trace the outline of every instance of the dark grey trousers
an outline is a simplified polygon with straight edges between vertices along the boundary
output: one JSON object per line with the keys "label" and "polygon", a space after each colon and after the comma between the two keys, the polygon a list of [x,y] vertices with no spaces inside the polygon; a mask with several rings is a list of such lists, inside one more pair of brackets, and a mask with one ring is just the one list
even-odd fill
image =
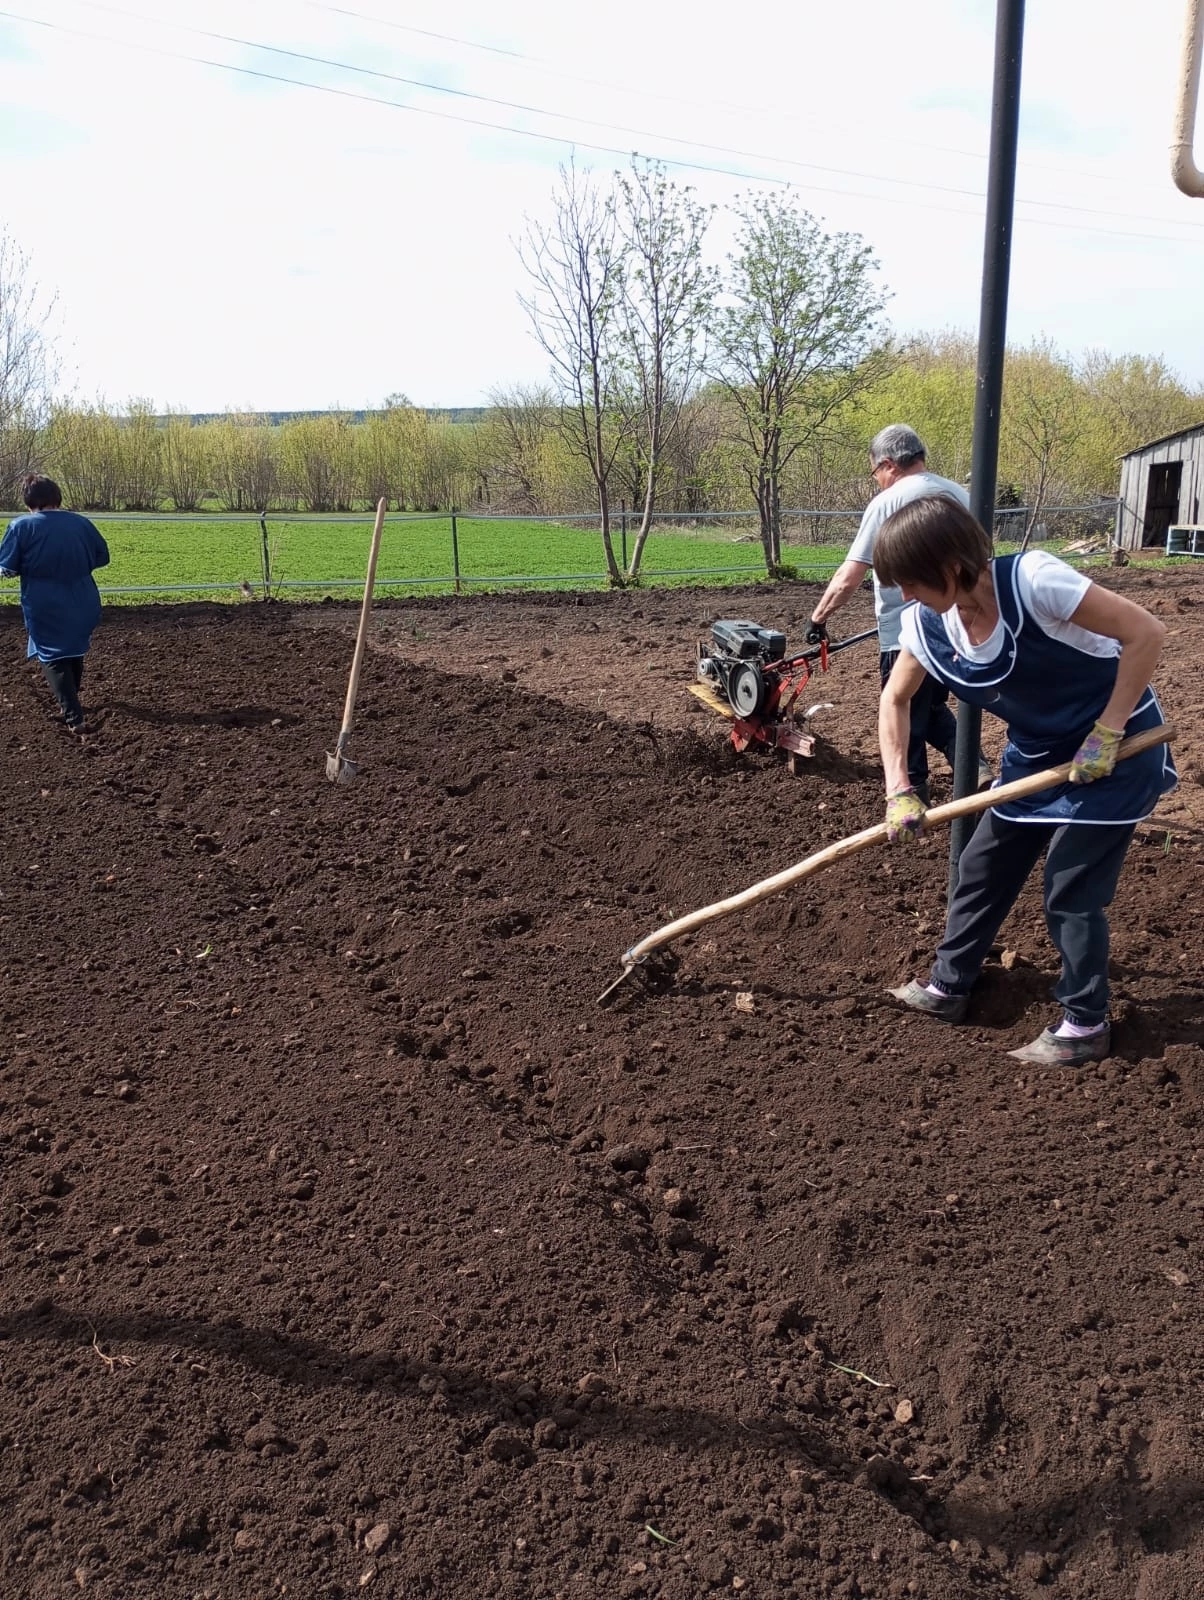
{"label": "dark grey trousers", "polygon": [[62,711],[64,720],[69,727],[77,727],[85,720],[83,708],[79,696],[83,673],[84,657],[73,657],[40,662],[43,673]]}
{"label": "dark grey trousers", "polygon": [[[942,753],[952,768],[957,728],[956,720],[948,705],[948,691],[944,685],[926,673],[924,681],[911,702],[907,763],[909,782],[914,788],[926,790],[929,774],[926,745],[930,745]],[[898,657],[899,650],[880,653],[880,680],[884,688]]]}
{"label": "dark grey trousers", "polygon": [[1008,822],[987,811],[960,858],[957,887],[932,972],[932,981],[955,995],[970,992],[990,948],[1037,860],[1045,853],[1044,902],[1047,927],[1062,960],[1062,973],[1053,993],[1070,1019],[1089,1026],[1107,1020],[1109,931],[1105,910],[1112,900],[1135,825],[1052,825]]}

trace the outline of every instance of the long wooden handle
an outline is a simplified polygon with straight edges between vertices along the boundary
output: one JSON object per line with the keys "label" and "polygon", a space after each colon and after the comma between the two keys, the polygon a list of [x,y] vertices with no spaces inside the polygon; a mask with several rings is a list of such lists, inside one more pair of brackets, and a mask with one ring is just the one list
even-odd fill
{"label": "long wooden handle", "polygon": [[[651,951],[711,921],[731,914],[786,888],[835,862],[887,839],[886,823],[881,823],[831,845],[792,866],[728,898],[681,917],[649,935],[628,950],[621,959],[627,968],[644,959]],[[1067,782],[1072,763],[1067,763],[927,810],[924,830]],[[1163,725],[1126,738],[1116,756],[1119,762],[1169,741],[1175,732],[1170,726]]]}
{"label": "long wooden handle", "polygon": [[381,498],[377,504],[363,598],[341,728],[336,749],[340,753],[350,737],[366,639],[377,564],[388,500]]}

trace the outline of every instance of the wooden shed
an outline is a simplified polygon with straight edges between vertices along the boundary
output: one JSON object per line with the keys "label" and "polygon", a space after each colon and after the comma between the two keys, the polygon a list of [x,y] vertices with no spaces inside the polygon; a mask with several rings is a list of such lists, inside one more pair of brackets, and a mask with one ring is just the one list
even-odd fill
{"label": "wooden shed", "polygon": [[1122,457],[1116,532],[1116,543],[1127,548],[1165,546],[1169,527],[1199,528],[1204,511],[1204,423],[1141,446]]}

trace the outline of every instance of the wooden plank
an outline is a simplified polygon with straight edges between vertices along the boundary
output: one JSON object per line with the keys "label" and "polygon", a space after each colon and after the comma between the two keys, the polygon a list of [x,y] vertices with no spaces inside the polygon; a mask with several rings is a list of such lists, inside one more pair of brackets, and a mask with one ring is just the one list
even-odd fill
{"label": "wooden plank", "polygon": [[700,701],[712,709],[731,719],[735,719],[735,713],[732,707],[722,699],[716,690],[709,685],[700,682],[696,682],[688,686],[690,692]]}

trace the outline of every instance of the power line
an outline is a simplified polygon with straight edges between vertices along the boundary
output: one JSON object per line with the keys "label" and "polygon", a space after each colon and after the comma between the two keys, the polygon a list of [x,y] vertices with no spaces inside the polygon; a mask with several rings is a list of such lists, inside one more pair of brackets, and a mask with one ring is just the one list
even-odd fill
{"label": "power line", "polygon": [[[739,160],[766,161],[797,169],[929,192],[982,200],[982,191],[920,180],[885,177],[876,173],[795,159],[664,134],[576,114],[551,111],[537,105],[503,99],[424,80],[173,21],[165,25],[190,34],[247,49],[285,57],[328,68],[504,109],[644,139],[654,139]],[[1067,213],[1101,216],[1125,221],[1150,222],[1190,229],[1204,229],[1204,224],[1124,211],[1034,199],[1018,201],[1026,205]],[[91,8],[145,22],[157,21],[137,12],[99,0],[75,0]],[[344,8],[322,7],[341,12]]]}
{"label": "power line", "polygon": [[[515,127],[324,84],[318,83],[136,41],[123,40],[85,29],[0,9],[0,16],[54,32],[65,33],[122,48],[211,68],[224,72],[455,123],[507,135],[624,158],[645,153],[555,133]],[[874,194],[852,188],[800,182],[678,157],[666,156],[656,158],[673,167],[759,183],[778,185],[787,189],[896,204],[958,216],[978,217],[978,211],[886,194]],[[874,181],[911,184],[911,180],[882,179],[878,176],[746,152],[632,130],[618,129],[614,131],[632,131],[642,138],[662,138],[694,148],[712,149],[743,159],[762,160]],[[1184,243],[1183,235],[1163,236],[1032,217],[1016,219],[1031,225],[1124,238]],[[305,56],[279,47],[258,45],[229,36],[191,28],[185,30],[240,46],[291,56],[333,68],[389,78],[394,77],[371,69],[343,64],[328,58]],[[1204,224],[1180,223],[1168,218],[1142,218],[1136,214],[1105,212],[1053,202],[1018,200],[1018,204],[1097,215],[1115,216],[1124,220],[1149,220],[1194,230]],[[913,184],[934,192],[981,199],[979,192],[938,185]],[[414,80],[394,79],[416,87],[481,99],[485,98]],[[586,121],[562,114],[515,107],[563,120]],[[137,18],[137,13],[120,12],[120,8],[101,5],[97,8]]]}
{"label": "power line", "polygon": [[[438,33],[321,0],[299,0],[312,8],[385,28],[504,57],[552,76],[621,94],[637,94],[643,100],[654,99],[668,105],[696,108],[696,101],[641,87],[637,90],[569,70],[547,58],[487,44],[455,35]],[[1095,172],[1038,161],[1021,154],[1020,164],[1033,170],[1062,173],[1080,179],[1116,184],[1116,173]],[[970,150],[915,139],[905,135],[896,135],[893,141],[920,149],[985,162],[989,158],[986,150]],[[711,108],[745,116],[759,116],[765,109],[727,101],[708,101]],[[794,113],[781,110],[775,114],[802,125],[815,125]]]}

